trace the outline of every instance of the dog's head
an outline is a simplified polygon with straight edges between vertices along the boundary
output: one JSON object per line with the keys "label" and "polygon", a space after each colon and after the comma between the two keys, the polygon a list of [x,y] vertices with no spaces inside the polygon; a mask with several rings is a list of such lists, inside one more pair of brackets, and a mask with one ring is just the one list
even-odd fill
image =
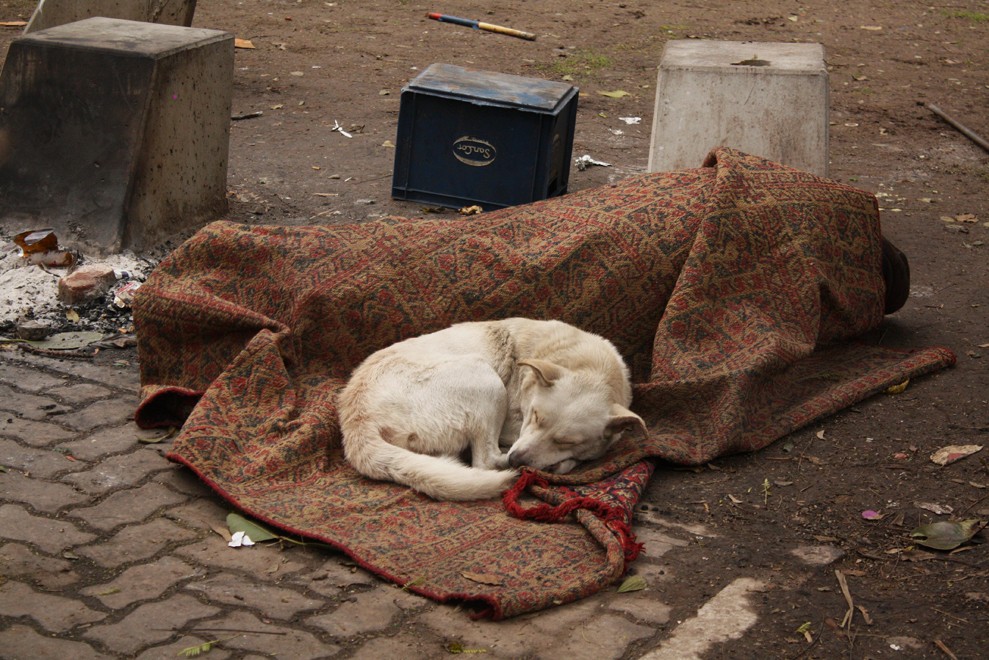
{"label": "dog's head", "polygon": [[508,454],[509,463],[514,467],[527,466],[559,474],[568,473],[581,462],[600,458],[625,431],[640,428],[645,433],[645,424],[639,416],[614,401],[611,389],[605,381],[583,372],[575,372],[545,360],[528,360],[519,362],[527,371],[522,378],[521,390],[522,426],[519,439],[514,443]]}

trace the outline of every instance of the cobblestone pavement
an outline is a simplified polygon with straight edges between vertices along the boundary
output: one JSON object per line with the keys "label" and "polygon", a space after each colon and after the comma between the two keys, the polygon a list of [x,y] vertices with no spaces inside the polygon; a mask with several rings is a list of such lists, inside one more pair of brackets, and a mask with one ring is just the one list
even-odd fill
{"label": "cobblestone pavement", "polygon": [[[430,658],[471,653],[493,658],[693,658],[743,636],[770,602],[784,600],[810,579],[833,580],[829,567],[842,553],[830,546],[771,549],[730,545],[702,525],[666,520],[662,505],[644,504],[637,513],[636,532],[647,548],[632,569],[650,586],[627,594],[612,588],[579,602],[501,622],[473,621],[464,610],[410,594],[354,566],[344,555],[319,547],[267,545],[230,549],[225,522],[229,507],[186,470],[163,459],[162,431],[142,431],[131,422],[139,385],[135,352],[110,349],[91,359],[59,359],[11,350],[0,351],[0,634],[0,658],[173,658],[210,642],[209,658]],[[709,554],[732,555],[738,575],[710,575]],[[644,501],[661,502],[675,475],[663,475]],[[729,657],[758,657],[751,639]],[[792,635],[783,644],[803,643]]]}
{"label": "cobblestone pavement", "polygon": [[[57,359],[6,350],[0,354],[0,466],[0,582],[0,656],[7,658],[176,658],[183,650],[218,639],[209,658],[442,657],[453,651],[485,653],[487,657],[637,657],[649,652],[666,629],[671,609],[651,589],[629,594],[605,593],[573,604],[499,623],[472,621],[464,611],[407,593],[353,566],[345,556],[320,548],[264,546],[230,549],[224,536],[227,507],[188,471],[162,458],[162,431],[141,431],[130,420],[137,400],[138,378],[134,352],[104,353],[99,360]],[[661,554],[686,545],[690,534],[668,535],[659,525],[640,531],[650,553],[636,564],[650,580],[662,581]],[[735,586],[744,601],[746,583]]]}
{"label": "cobblestone pavement", "polygon": [[598,603],[589,602],[500,625],[472,623],[463,611],[437,604],[384,583],[348,563],[344,556],[322,549],[262,546],[232,550],[224,537],[227,507],[189,472],[162,458],[162,443],[147,443],[163,434],[139,430],[130,419],[137,401],[138,377],[133,354],[98,365],[88,360],[62,360],[8,352],[0,355],[0,437],[0,512],[2,583],[0,587],[0,657],[173,658],[184,649],[219,639],[209,658],[252,657],[427,657],[446,654],[444,645],[454,642],[511,656],[567,647],[564,639],[579,619],[588,639],[580,644],[586,657],[606,657],[610,652],[594,644],[625,645],[652,636],[654,624],[667,616],[661,605],[640,620],[628,620],[619,608],[598,611]]}

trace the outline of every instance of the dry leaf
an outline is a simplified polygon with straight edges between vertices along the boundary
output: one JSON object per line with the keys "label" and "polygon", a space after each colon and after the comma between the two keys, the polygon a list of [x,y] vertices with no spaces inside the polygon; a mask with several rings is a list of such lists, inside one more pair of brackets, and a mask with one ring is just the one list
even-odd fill
{"label": "dry leaf", "polygon": [[976,223],[978,219],[974,214],[966,213],[955,216],[955,221],[962,223]]}
{"label": "dry leaf", "polygon": [[931,455],[931,461],[938,465],[945,466],[980,451],[983,447],[980,445],[951,445],[940,448]]}
{"label": "dry leaf", "polygon": [[886,393],[890,395],[897,395],[903,393],[909,385],[909,379],[908,379],[897,385],[891,386],[886,389]]}
{"label": "dry leaf", "polygon": [[600,91],[599,89],[598,94],[611,98],[615,99],[619,99],[629,95],[629,93],[623,90],[607,91]]}
{"label": "dry leaf", "polygon": [[235,38],[234,42],[235,48],[246,49],[254,49],[256,48],[250,40],[238,38]]}
{"label": "dry leaf", "polygon": [[940,521],[918,527],[910,534],[917,544],[940,550],[952,550],[971,539],[985,524],[976,518],[962,521]]}
{"label": "dry leaf", "polygon": [[461,572],[462,577],[468,580],[486,585],[497,586],[503,586],[503,581],[498,575],[469,572],[465,572]]}
{"label": "dry leaf", "polygon": [[618,593],[624,593],[642,590],[647,587],[647,581],[641,576],[635,575],[627,578],[618,588]]}
{"label": "dry leaf", "polygon": [[861,25],[860,28],[861,29],[869,31],[879,31],[883,30],[883,26],[865,25]]}

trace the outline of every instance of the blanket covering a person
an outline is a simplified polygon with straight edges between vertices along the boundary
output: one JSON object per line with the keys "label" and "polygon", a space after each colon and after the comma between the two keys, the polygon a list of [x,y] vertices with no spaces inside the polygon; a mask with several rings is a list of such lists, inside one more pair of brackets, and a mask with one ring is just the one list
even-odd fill
{"label": "blanket covering a person", "polygon": [[[141,427],[182,426],[167,456],[191,469],[233,506],[282,532],[331,544],[368,570],[435,600],[468,603],[475,616],[502,618],[579,599],[617,582],[640,549],[632,530],[634,507],[658,464],[698,465],[729,454],[757,450],[803,426],[911,378],[954,364],[954,355],[946,349],[893,350],[860,339],[884,320],[879,211],[870,193],[728,149],[717,149],[700,168],[633,176],[616,184],[461,219],[390,218],[335,226],[254,226],[221,221],[207,225],[163,260],[140,289],[134,304],[142,387],[136,419]],[[502,501],[437,502],[397,484],[367,480],[343,460],[335,398],[353,369],[370,353],[397,341],[464,321],[498,319],[512,316],[562,320],[612,340],[632,368],[635,410],[647,421],[648,435],[628,434],[602,459],[564,476],[526,472]]]}

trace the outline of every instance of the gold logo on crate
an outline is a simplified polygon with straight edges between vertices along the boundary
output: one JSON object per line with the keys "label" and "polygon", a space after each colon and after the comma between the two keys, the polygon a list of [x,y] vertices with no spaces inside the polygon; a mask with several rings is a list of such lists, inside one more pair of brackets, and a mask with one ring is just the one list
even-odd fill
{"label": "gold logo on crate", "polygon": [[497,152],[494,145],[484,140],[470,136],[463,136],[454,141],[453,146],[453,152],[455,157],[461,162],[467,165],[477,167],[481,167],[489,165],[494,162],[497,156]]}

